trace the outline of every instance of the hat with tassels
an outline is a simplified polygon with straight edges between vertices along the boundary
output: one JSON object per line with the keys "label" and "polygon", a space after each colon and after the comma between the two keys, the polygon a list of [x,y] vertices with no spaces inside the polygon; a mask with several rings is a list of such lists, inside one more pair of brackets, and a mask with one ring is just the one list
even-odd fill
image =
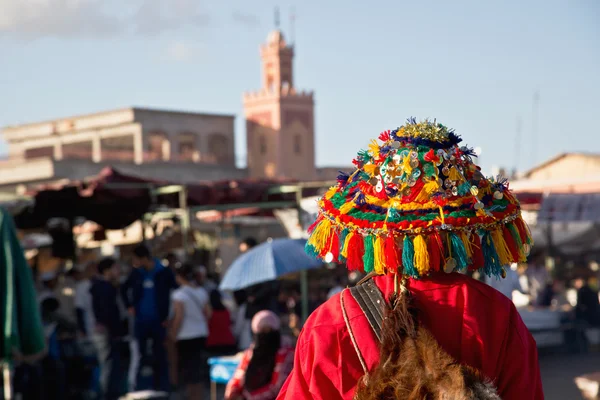
{"label": "hat with tassels", "polygon": [[380,133],[379,141],[373,140],[367,151],[361,151],[353,162],[357,169],[349,175],[341,174],[338,178],[338,184],[330,189],[319,202],[319,216],[309,230],[310,236],[306,247],[308,253],[327,261],[345,262],[349,269],[381,274],[398,272],[413,278],[423,277],[434,271],[446,272],[481,269],[489,276],[506,276],[503,267],[511,263],[525,261],[532,244],[530,233],[521,216],[519,203],[509,190],[507,180],[484,177],[473,161],[474,150],[460,145],[461,139],[450,129],[434,121],[409,119],[406,124],[397,129]]}

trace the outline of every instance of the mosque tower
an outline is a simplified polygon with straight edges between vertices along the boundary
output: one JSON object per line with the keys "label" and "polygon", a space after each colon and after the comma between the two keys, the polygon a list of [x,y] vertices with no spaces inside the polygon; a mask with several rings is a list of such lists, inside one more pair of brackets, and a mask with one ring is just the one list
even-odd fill
{"label": "mosque tower", "polygon": [[266,44],[262,45],[260,51],[262,62],[262,88],[254,92],[248,92],[243,95],[243,101],[246,123],[248,168],[250,176],[254,178],[286,178],[306,181],[315,179],[317,174],[315,160],[314,107],[313,92],[300,92],[295,89],[293,77],[293,67],[294,47],[287,44],[280,30],[275,30],[269,34]]}

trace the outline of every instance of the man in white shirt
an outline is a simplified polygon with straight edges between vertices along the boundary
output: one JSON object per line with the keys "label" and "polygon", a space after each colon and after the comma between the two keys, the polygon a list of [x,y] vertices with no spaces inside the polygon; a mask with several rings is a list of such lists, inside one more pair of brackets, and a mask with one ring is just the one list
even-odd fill
{"label": "man in white shirt", "polygon": [[513,264],[512,266],[505,268],[506,273],[506,277],[503,279],[498,279],[494,277],[486,277],[486,283],[503,294],[507,297],[512,300],[513,291],[518,291],[519,293],[526,294],[521,285],[517,271],[516,272],[517,265]]}

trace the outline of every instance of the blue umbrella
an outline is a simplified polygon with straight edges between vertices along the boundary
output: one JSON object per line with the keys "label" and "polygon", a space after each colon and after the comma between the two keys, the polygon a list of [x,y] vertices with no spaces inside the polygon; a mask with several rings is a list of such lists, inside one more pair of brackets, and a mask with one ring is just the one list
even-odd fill
{"label": "blue umbrella", "polygon": [[243,254],[234,261],[225,274],[220,285],[220,290],[239,290],[260,283],[270,281],[287,274],[320,267],[323,263],[305,254],[304,248],[306,243],[306,239],[295,239],[283,238],[268,241]]}

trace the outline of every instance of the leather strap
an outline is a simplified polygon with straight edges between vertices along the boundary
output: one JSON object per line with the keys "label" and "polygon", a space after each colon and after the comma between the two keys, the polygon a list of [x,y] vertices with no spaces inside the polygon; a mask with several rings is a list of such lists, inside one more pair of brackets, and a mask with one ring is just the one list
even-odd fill
{"label": "leather strap", "polygon": [[372,280],[372,279],[349,289],[350,293],[357,302],[365,315],[378,340],[382,341],[381,333],[384,316],[384,311],[386,303],[382,293]]}

